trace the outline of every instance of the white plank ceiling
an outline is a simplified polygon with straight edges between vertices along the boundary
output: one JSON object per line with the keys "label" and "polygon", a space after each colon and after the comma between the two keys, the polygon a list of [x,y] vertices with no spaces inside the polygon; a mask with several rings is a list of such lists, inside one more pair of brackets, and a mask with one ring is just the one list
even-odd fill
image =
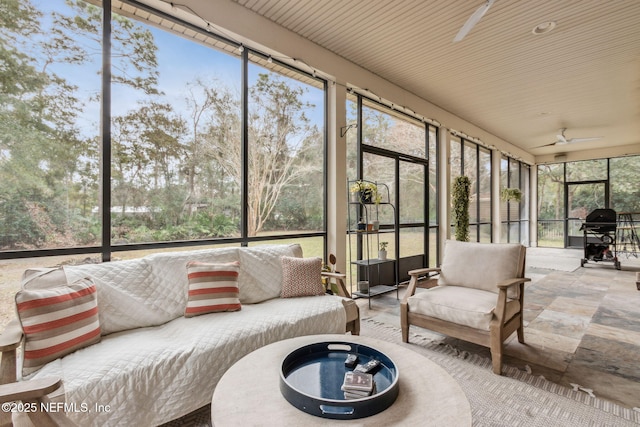
{"label": "white plank ceiling", "polygon": [[[636,153],[640,144],[640,0],[497,0],[480,21],[462,41],[453,44],[453,38],[471,14],[485,2],[475,0],[232,0],[237,3],[492,133],[535,155],[627,145]],[[603,136],[599,141],[535,148],[555,141],[560,128],[566,128],[566,138]],[[555,21],[556,28],[547,34],[533,35],[532,28],[546,21]]]}

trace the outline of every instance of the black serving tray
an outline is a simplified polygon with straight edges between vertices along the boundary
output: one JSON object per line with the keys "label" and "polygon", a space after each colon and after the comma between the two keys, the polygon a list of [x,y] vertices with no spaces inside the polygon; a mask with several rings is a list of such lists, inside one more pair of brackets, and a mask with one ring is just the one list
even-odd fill
{"label": "black serving tray", "polygon": [[[354,419],[366,417],[376,414],[388,408],[397,398],[399,387],[399,371],[394,362],[383,353],[375,349],[361,344],[346,342],[322,342],[301,347],[288,355],[283,359],[280,375],[280,390],[287,401],[300,410],[315,416],[332,419]],[[376,393],[366,397],[348,400],[344,398],[344,393],[341,389],[345,373],[354,369],[346,367],[344,363],[348,353],[354,353],[359,357],[358,364],[364,364],[373,359],[380,360],[380,365],[373,374],[376,385]]]}

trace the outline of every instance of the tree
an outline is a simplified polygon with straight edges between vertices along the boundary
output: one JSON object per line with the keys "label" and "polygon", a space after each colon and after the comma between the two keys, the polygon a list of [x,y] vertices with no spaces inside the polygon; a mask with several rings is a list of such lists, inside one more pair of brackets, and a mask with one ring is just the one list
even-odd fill
{"label": "tree", "polygon": [[27,50],[19,48],[19,42],[33,32],[38,32],[40,12],[29,3],[16,0],[7,0],[0,3],[0,64],[0,108],[0,166],[2,185],[0,192],[0,220],[4,244],[12,246],[24,241],[41,242],[45,237],[38,229],[38,225],[31,216],[24,200],[25,196],[36,196],[41,193],[45,186],[37,162],[41,157],[33,141],[42,141],[40,127],[33,113],[42,110],[31,94],[41,92],[46,85],[47,79],[45,74],[37,70],[31,57],[26,54]]}
{"label": "tree", "polygon": [[133,110],[122,116],[114,117],[112,123],[112,143],[113,149],[112,172],[113,186],[112,190],[114,205],[119,206],[122,217],[127,213],[127,206],[147,209],[149,216],[159,217],[162,224],[178,225],[184,196],[178,180],[178,162],[184,157],[185,151],[181,141],[186,129],[184,119],[174,112],[172,107],[168,104],[151,101],[139,104],[137,109]]}
{"label": "tree", "polygon": [[[306,110],[312,108],[312,104],[303,102],[301,98],[306,90],[301,87],[292,85],[277,75],[264,73],[259,75],[257,82],[250,89],[251,105],[249,118],[250,128],[249,174],[247,178],[249,182],[248,207],[248,234],[253,237],[261,230],[275,208],[284,188],[313,170],[313,166],[303,161],[305,150],[304,142],[306,138],[314,136],[314,128],[305,114]],[[315,137],[319,137],[316,132]]]}
{"label": "tree", "polygon": [[[202,196],[201,191],[205,186],[200,184],[198,176],[205,172],[209,177],[218,176],[224,183],[224,177],[220,175],[222,171],[229,171],[235,178],[236,183],[241,183],[239,158],[240,152],[240,114],[238,97],[234,96],[230,90],[220,83],[215,81],[209,83],[197,78],[194,84],[189,85],[188,91],[187,106],[189,114],[187,132],[188,132],[182,169],[182,174],[186,177],[188,184],[188,194],[183,203],[189,214],[194,214],[194,208],[199,202]],[[216,188],[224,192],[224,184]],[[210,164],[212,160],[218,161],[217,165]],[[222,151],[226,154],[227,158],[221,156]]]}
{"label": "tree", "polygon": [[[314,106],[309,103],[303,102],[302,97],[305,91],[302,87],[291,84],[282,77],[267,73],[259,75],[257,82],[250,89],[249,137],[250,145],[248,160],[249,168],[247,179],[249,184],[248,203],[248,235],[254,236],[261,231],[276,209],[285,189],[292,189],[297,180],[311,173],[318,165],[315,157],[312,163],[309,153],[318,152],[318,145],[310,141],[321,141],[321,136],[317,128],[313,127],[304,112]],[[209,148],[206,152],[224,170],[230,181],[238,184],[242,182],[241,155],[239,132],[239,116],[234,116],[234,112],[239,112],[237,97],[232,96],[230,90],[220,90],[210,99],[216,112],[207,132]]]}
{"label": "tree", "polygon": [[[611,182],[611,207],[618,212],[623,212],[640,213],[640,185],[638,185],[638,174],[640,170],[640,156],[630,156],[628,157],[623,157],[610,160]],[[640,228],[637,224],[636,228]]]}
{"label": "tree", "polygon": [[[79,86],[69,81],[70,69],[75,68],[84,72],[95,64],[96,79],[101,69],[99,62],[102,42],[101,29],[102,11],[100,7],[78,0],[67,0],[65,4],[54,4],[52,12],[42,12],[28,0],[5,0],[0,3],[0,79],[0,178],[4,184],[0,192],[0,218],[7,247],[61,246],[78,244],[70,237],[74,229],[83,229],[89,204],[97,205],[99,154],[97,134],[80,127],[79,118],[87,102],[97,102],[97,91],[89,97],[80,94]],[[139,89],[148,94],[157,93],[156,50],[151,33],[127,18],[115,17],[113,29],[113,81]]]}

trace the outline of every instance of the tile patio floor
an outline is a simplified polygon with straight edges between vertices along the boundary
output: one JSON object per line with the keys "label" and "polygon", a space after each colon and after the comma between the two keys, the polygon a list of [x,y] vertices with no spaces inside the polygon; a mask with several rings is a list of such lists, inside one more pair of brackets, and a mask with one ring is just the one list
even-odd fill
{"label": "tile patio floor", "polygon": [[[505,363],[523,370],[530,368],[533,375],[543,375],[546,379],[570,387],[573,383],[592,390],[595,395],[629,408],[640,407],[640,292],[636,288],[636,275],[640,270],[640,258],[620,256],[621,270],[616,270],[611,263],[587,263],[582,269],[579,264],[584,251],[572,249],[528,248],[526,276],[533,280],[525,288],[525,344],[519,344],[514,334],[505,345]],[[371,299],[371,309],[366,299],[357,299],[363,319],[371,318],[400,327],[399,302],[394,292]],[[434,339],[444,340],[462,350],[491,356],[487,348],[434,333]],[[398,295],[401,301],[405,290],[402,286]],[[431,332],[420,330],[422,334]]]}

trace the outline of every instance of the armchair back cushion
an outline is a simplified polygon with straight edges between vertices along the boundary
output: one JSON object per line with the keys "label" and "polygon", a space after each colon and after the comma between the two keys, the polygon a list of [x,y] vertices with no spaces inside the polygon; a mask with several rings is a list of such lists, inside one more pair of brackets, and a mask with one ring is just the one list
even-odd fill
{"label": "armchair back cushion", "polygon": [[[438,285],[445,286],[459,286],[478,289],[497,293],[500,291],[495,285],[507,279],[524,277],[524,260],[526,248],[520,244],[490,244],[470,242],[460,242],[448,239],[445,243],[443,259]],[[512,287],[508,293],[508,298],[518,298],[518,287]]]}

